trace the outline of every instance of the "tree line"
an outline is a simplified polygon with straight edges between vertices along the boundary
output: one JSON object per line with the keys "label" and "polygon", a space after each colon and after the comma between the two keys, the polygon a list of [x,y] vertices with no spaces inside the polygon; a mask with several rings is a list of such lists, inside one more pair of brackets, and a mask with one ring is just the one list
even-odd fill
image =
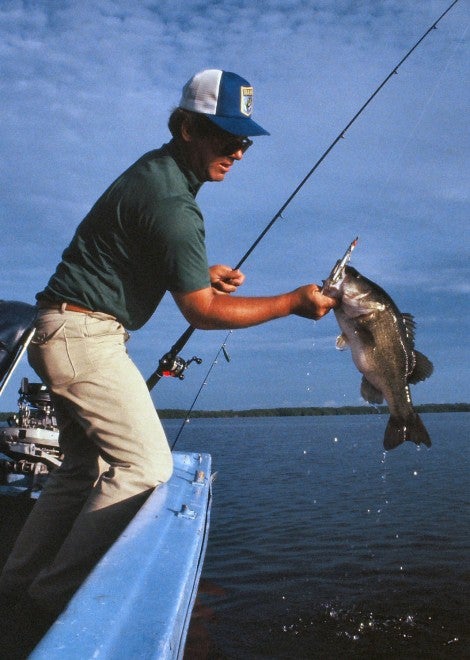
{"label": "tree line", "polygon": [[[190,418],[199,418],[268,417],[307,416],[352,415],[384,414],[389,412],[387,406],[343,406],[339,407],[290,407],[262,408],[243,410],[193,410]],[[455,403],[451,404],[423,404],[414,406],[415,411],[423,413],[466,412],[470,412],[470,403]],[[159,416],[164,419],[175,418],[185,418],[188,414],[188,410],[176,409],[158,409]]]}
{"label": "tree line", "polygon": [[[193,410],[190,418],[222,418],[245,417],[276,417],[311,416],[353,415],[388,414],[388,406],[350,406],[332,407],[289,407],[261,408],[242,410]],[[426,413],[470,412],[470,403],[447,403],[445,404],[424,404],[413,406],[417,412]],[[188,416],[188,411],[183,409],[158,409],[159,416],[163,419],[183,419]],[[12,418],[15,413],[11,412],[0,412],[0,422],[4,422]]]}

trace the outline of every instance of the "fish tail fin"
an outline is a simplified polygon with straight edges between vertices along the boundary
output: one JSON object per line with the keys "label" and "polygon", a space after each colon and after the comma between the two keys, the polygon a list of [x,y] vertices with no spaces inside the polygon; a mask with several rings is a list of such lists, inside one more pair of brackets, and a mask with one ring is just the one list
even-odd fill
{"label": "fish tail fin", "polygon": [[407,440],[411,441],[418,445],[422,443],[429,447],[432,443],[426,428],[423,423],[420,417],[417,413],[413,413],[406,419],[402,419],[394,416],[390,416],[384,435],[384,449],[391,450]]}

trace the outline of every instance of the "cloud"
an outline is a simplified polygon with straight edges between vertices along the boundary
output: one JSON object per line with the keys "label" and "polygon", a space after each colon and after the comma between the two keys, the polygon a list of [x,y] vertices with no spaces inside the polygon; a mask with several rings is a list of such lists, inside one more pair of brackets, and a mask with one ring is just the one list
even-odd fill
{"label": "cloud", "polygon": [[[85,0],[79,3],[11,0],[0,5],[1,110],[0,117],[3,255],[3,296],[31,300],[48,279],[80,220],[108,184],[142,153],[168,139],[166,124],[169,111],[178,102],[182,83],[198,69],[215,66],[238,72],[255,84],[255,118],[271,132],[271,138],[260,138],[222,186],[206,185],[197,197],[206,217],[208,251],[212,261],[236,262],[325,150],[386,75],[447,6],[440,0],[426,2],[325,0],[267,0],[261,4],[248,0],[145,0],[131,5],[123,0]],[[270,294],[324,278],[356,233],[361,239],[353,261],[360,271],[432,314],[443,293],[458,297],[467,291],[465,232],[468,221],[468,147],[466,81],[469,73],[464,3],[458,3],[383,89],[316,171],[245,265],[248,294]],[[241,352],[248,355],[254,342],[262,342],[260,371],[266,372],[266,355],[271,352],[273,363],[303,360],[310,340],[304,320],[294,319],[237,334]],[[146,329],[132,339],[134,358],[144,369],[158,346],[170,345],[186,325],[168,299]],[[318,324],[313,331],[319,378],[328,390],[331,360],[338,364],[326,348],[336,330],[333,318]],[[430,396],[446,397],[452,384],[437,377],[427,385]],[[304,386],[297,368],[289,376],[290,401]],[[202,333],[191,339],[195,346],[213,345],[215,335]],[[276,400],[276,386],[266,386],[270,402]],[[246,396],[264,398],[262,386]]]}

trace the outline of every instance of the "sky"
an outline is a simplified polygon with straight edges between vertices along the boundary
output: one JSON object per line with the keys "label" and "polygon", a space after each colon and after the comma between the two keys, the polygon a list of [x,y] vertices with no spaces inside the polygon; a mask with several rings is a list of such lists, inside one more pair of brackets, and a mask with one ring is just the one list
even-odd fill
{"label": "sky", "polygon": [[[272,134],[260,137],[222,183],[205,183],[197,198],[205,218],[209,263],[235,264],[374,90],[448,6],[451,0],[242,0],[88,0],[76,1],[3,0],[0,5],[0,190],[2,298],[34,302],[36,292],[43,289],[82,218],[106,187],[142,154],[168,141],[167,118],[179,101],[182,85],[199,69],[218,68],[238,73],[254,85],[254,119]],[[356,234],[360,237],[351,264],[387,291],[402,312],[412,313],[416,321],[416,348],[432,359],[435,370],[431,378],[412,387],[414,403],[469,402],[468,318],[469,110],[468,2],[460,0],[405,62],[322,163],[243,266],[243,295],[271,295],[311,282],[321,283]],[[293,316],[242,331],[196,331],[181,354],[185,358],[200,356],[204,363],[190,366],[183,381],[165,378],[152,391],[157,408],[189,408],[197,394],[196,409],[236,409],[289,406],[361,405],[360,378],[349,353],[335,350],[338,327],[333,313],[317,322]],[[168,295],[144,328],[131,334],[127,349],[146,378],[188,325]],[[15,409],[20,377],[37,378],[23,359],[2,398],[2,409]],[[216,354],[224,341],[230,362]]]}

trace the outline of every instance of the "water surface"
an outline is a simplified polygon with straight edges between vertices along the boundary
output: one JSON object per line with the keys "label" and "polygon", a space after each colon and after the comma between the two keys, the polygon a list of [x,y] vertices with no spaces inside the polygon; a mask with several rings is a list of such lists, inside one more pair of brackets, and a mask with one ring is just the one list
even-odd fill
{"label": "water surface", "polygon": [[[418,448],[411,442],[384,454],[382,443],[386,415],[311,417],[215,419],[192,420],[186,427],[175,449],[211,452],[216,475],[210,537],[199,598],[188,643],[186,658],[334,658],[339,657],[470,658],[468,626],[468,442],[470,413],[449,413],[422,415],[433,441],[432,449]],[[170,440],[175,435],[180,423],[171,419],[165,422]]]}

